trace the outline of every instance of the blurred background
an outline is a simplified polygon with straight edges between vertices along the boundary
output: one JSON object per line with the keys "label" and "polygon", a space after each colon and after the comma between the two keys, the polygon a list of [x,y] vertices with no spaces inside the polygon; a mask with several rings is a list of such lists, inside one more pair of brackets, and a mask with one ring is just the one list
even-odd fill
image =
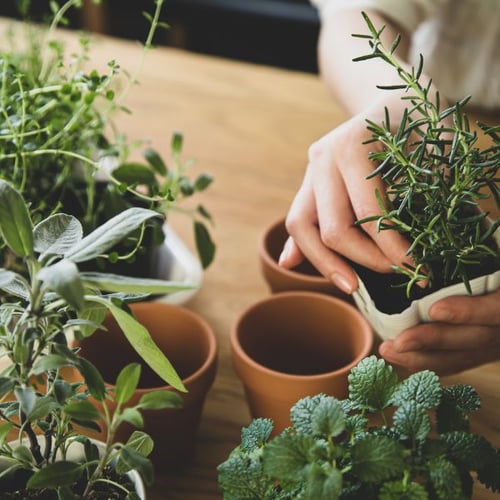
{"label": "blurred background", "polygon": [[[159,45],[167,45],[191,51],[279,67],[317,73],[316,46],[319,28],[319,21],[316,9],[311,6],[308,0],[166,0],[161,18],[171,27],[156,34],[155,43]],[[69,16],[69,29],[85,29],[114,36],[143,41],[148,30],[148,22],[142,15],[143,11],[151,12],[155,0],[103,0],[101,5],[96,5],[90,0],[85,0],[81,11],[73,11]],[[42,21],[49,11],[50,0],[31,0],[30,14],[33,21]],[[1,0],[0,5],[0,16],[20,17],[16,4],[20,0]]]}

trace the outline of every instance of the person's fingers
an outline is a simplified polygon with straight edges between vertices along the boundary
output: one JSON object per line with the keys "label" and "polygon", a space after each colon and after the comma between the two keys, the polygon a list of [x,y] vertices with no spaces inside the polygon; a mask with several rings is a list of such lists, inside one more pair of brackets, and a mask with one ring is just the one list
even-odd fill
{"label": "person's fingers", "polygon": [[402,353],[413,351],[457,351],[466,350],[473,351],[482,347],[500,350],[500,326],[472,325],[455,325],[444,323],[433,322],[419,325],[404,331],[393,340],[392,345],[395,352]]}
{"label": "person's fingers", "polygon": [[479,296],[455,296],[446,298],[436,302],[430,307],[429,314],[432,320],[456,324],[500,325],[500,289],[495,292]]}
{"label": "person's fingers", "polygon": [[485,348],[472,351],[468,350],[446,351],[441,350],[433,351],[410,351],[402,353],[397,352],[394,348],[393,340],[383,342],[379,347],[379,353],[390,364],[397,365],[414,372],[424,370],[432,370],[441,376],[455,374],[474,367],[497,360],[500,356],[499,350]]}

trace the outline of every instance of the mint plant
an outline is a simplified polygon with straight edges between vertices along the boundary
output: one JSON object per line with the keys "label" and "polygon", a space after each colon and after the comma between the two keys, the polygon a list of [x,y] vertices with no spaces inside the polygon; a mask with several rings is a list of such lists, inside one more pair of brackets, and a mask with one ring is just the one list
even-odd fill
{"label": "mint plant", "polygon": [[492,236],[500,224],[498,219],[489,224],[485,223],[488,214],[480,209],[480,202],[491,195],[500,209],[499,167],[500,163],[500,126],[479,125],[481,133],[487,136],[489,145],[484,149],[477,147],[478,133],[472,129],[464,109],[469,99],[465,98],[442,110],[440,94],[431,90],[431,82],[422,83],[423,57],[417,68],[405,69],[394,55],[400,41],[399,35],[390,47],[385,47],[380,37],[384,28],[377,30],[367,15],[363,13],[370,34],[353,34],[368,41],[371,52],[354,60],[381,59],[394,68],[402,83],[394,85],[377,85],[380,89],[404,91],[402,99],[407,101],[407,107],[399,123],[393,123],[386,107],[383,124],[367,120],[368,130],[372,132],[371,142],[381,143],[384,148],[369,155],[376,165],[371,176],[381,176],[387,187],[386,193],[376,192],[381,214],[357,221],[361,225],[369,221],[376,221],[379,230],[396,230],[407,238],[411,245],[408,251],[415,263],[415,267],[395,267],[395,271],[407,277],[407,296],[415,283],[427,279],[430,291],[458,282],[463,282],[470,294],[470,279],[500,269],[500,250]]}
{"label": "mint plant", "polygon": [[492,491],[500,492],[500,453],[485,438],[470,432],[468,414],[480,408],[480,398],[472,387],[461,384],[446,387],[441,384],[438,376],[430,371],[420,371],[401,381],[390,365],[373,355],[361,361],[349,374],[349,397],[343,401],[320,393],[300,400],[290,410],[292,426],[270,440],[273,424],[270,419],[259,418],[243,429],[241,443],[218,468],[219,484],[225,500],[295,499],[299,498],[321,500],[372,498],[385,499],[445,499],[472,498],[473,474]]}
{"label": "mint plant", "polygon": [[[189,177],[190,162],[182,159],[182,134],[175,132],[170,140],[171,160],[165,161],[157,151],[142,141],[132,142],[120,131],[116,120],[119,113],[127,111],[125,99],[136,82],[138,76],[125,74],[116,60],[110,60],[106,71],[89,70],[92,44],[89,36],[81,35],[78,52],[71,54],[57,34],[57,28],[65,25],[67,13],[82,5],[81,0],[66,0],[62,2],[49,2],[52,10],[49,25],[25,23],[13,25],[0,58],[0,107],[0,177],[14,184],[31,203],[30,209],[35,222],[61,210],[74,215],[82,222],[85,231],[89,232],[109,218],[130,207],[137,206],[153,209],[164,215],[173,211],[179,211],[193,219],[196,246],[202,265],[207,268],[214,256],[215,248],[208,227],[212,217],[201,204],[195,208],[181,208],[182,201],[209,187],[212,176],[201,174],[193,180]],[[143,59],[152,46],[154,34],[161,27],[160,14],[165,0],[154,0],[154,13],[146,15],[150,22],[150,29],[144,44]],[[110,252],[110,260],[133,260],[145,249],[141,247],[138,252],[130,252],[140,235],[133,232],[118,251]],[[146,231],[148,243],[159,245],[164,237],[161,225],[155,218]],[[31,0],[20,2],[25,18],[29,17]],[[142,147],[143,161],[133,161],[130,154]]]}
{"label": "mint plant", "polygon": [[[114,461],[118,472],[136,469],[143,473],[147,481],[151,480],[151,466],[146,458],[154,443],[143,433],[135,433],[126,444],[112,442],[120,421],[142,426],[140,411],[179,405],[179,396],[163,391],[142,398],[137,406],[128,409],[123,406],[130,398],[139,380],[140,369],[138,364],[126,367],[118,377],[114,394],[109,394],[99,370],[68,344],[69,333],[78,338],[90,336],[100,327],[107,311],[113,316],[135,350],[164,381],[179,391],[185,392],[184,386],[173,366],[152,340],[148,331],[129,313],[127,302],[143,299],[150,293],[171,293],[191,288],[174,282],[79,271],[79,265],[104,254],[132,231],[142,228],[149,219],[161,217],[156,211],[137,207],[127,209],[83,237],[83,227],[75,217],[59,212],[33,224],[28,204],[14,186],[0,179],[0,234],[10,252],[24,264],[27,274],[0,268],[0,290],[14,299],[0,304],[0,352],[4,367],[0,374],[0,459],[7,463],[7,469],[0,474],[0,490],[4,491],[1,481],[13,471],[24,471],[28,478],[27,489],[53,489],[57,498],[77,498],[70,488],[78,481],[88,484],[81,498],[92,498],[90,491],[96,483],[103,484],[108,481],[103,475],[108,464]],[[83,426],[95,429],[100,420],[107,424],[107,439],[101,454],[79,429]],[[73,442],[83,443],[85,454],[81,461],[73,461],[66,457]],[[103,405],[103,415],[99,414],[89,400],[89,395]],[[118,405],[114,413],[108,410],[107,401],[112,396]],[[75,382],[71,373],[76,371],[84,382]],[[10,442],[13,432],[16,436],[14,445]]]}

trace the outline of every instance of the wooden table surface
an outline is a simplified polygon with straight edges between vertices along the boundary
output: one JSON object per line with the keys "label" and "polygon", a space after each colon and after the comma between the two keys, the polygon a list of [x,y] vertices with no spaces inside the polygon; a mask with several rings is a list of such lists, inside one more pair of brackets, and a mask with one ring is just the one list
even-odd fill
{"label": "wooden table surface", "polygon": [[[241,384],[232,369],[229,345],[230,329],[237,315],[246,307],[270,293],[260,274],[256,249],[259,231],[270,221],[284,215],[302,178],[309,144],[346,118],[317,76],[193,54],[168,48],[157,48],[147,54],[138,82],[124,101],[133,114],[120,116],[116,123],[133,139],[150,139],[152,145],[167,157],[170,150],[170,135],[177,129],[184,134],[184,158],[194,158],[193,172],[209,172],[215,177],[214,184],[195,201],[202,201],[215,220],[213,235],[218,247],[215,261],[205,273],[203,285],[197,294],[186,306],[204,317],[216,332],[219,343],[219,365],[216,380],[208,395],[199,432],[197,452],[193,465],[182,473],[172,475],[158,467],[155,485],[148,492],[149,500],[178,499],[188,500],[221,499],[217,485],[216,468],[239,441],[241,427],[248,424],[250,419]],[[485,435],[498,447],[500,442],[500,364],[494,363],[447,379],[451,384],[458,381],[474,385],[483,400],[483,407],[473,418],[474,430]],[[92,48],[91,65],[101,68],[112,58],[133,73],[140,65],[142,50],[138,44],[101,37]],[[189,246],[193,247],[190,221],[173,213],[168,220]],[[473,498],[494,498],[479,487]]]}

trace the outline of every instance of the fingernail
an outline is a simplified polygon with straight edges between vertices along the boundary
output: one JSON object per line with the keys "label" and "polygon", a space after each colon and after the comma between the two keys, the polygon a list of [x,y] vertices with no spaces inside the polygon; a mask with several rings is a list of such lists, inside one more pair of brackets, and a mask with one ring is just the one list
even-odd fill
{"label": "fingernail", "polygon": [[290,253],[290,241],[288,238],[278,259],[278,264],[281,265],[288,257]]}
{"label": "fingernail", "polygon": [[429,311],[429,315],[433,320],[438,321],[450,322],[454,317],[453,311],[448,308],[436,305],[431,307]]}
{"label": "fingernail", "polygon": [[330,275],[330,280],[342,291],[347,294],[352,294],[353,290],[353,288],[348,280],[342,275],[338,273],[332,273],[334,274]]}

